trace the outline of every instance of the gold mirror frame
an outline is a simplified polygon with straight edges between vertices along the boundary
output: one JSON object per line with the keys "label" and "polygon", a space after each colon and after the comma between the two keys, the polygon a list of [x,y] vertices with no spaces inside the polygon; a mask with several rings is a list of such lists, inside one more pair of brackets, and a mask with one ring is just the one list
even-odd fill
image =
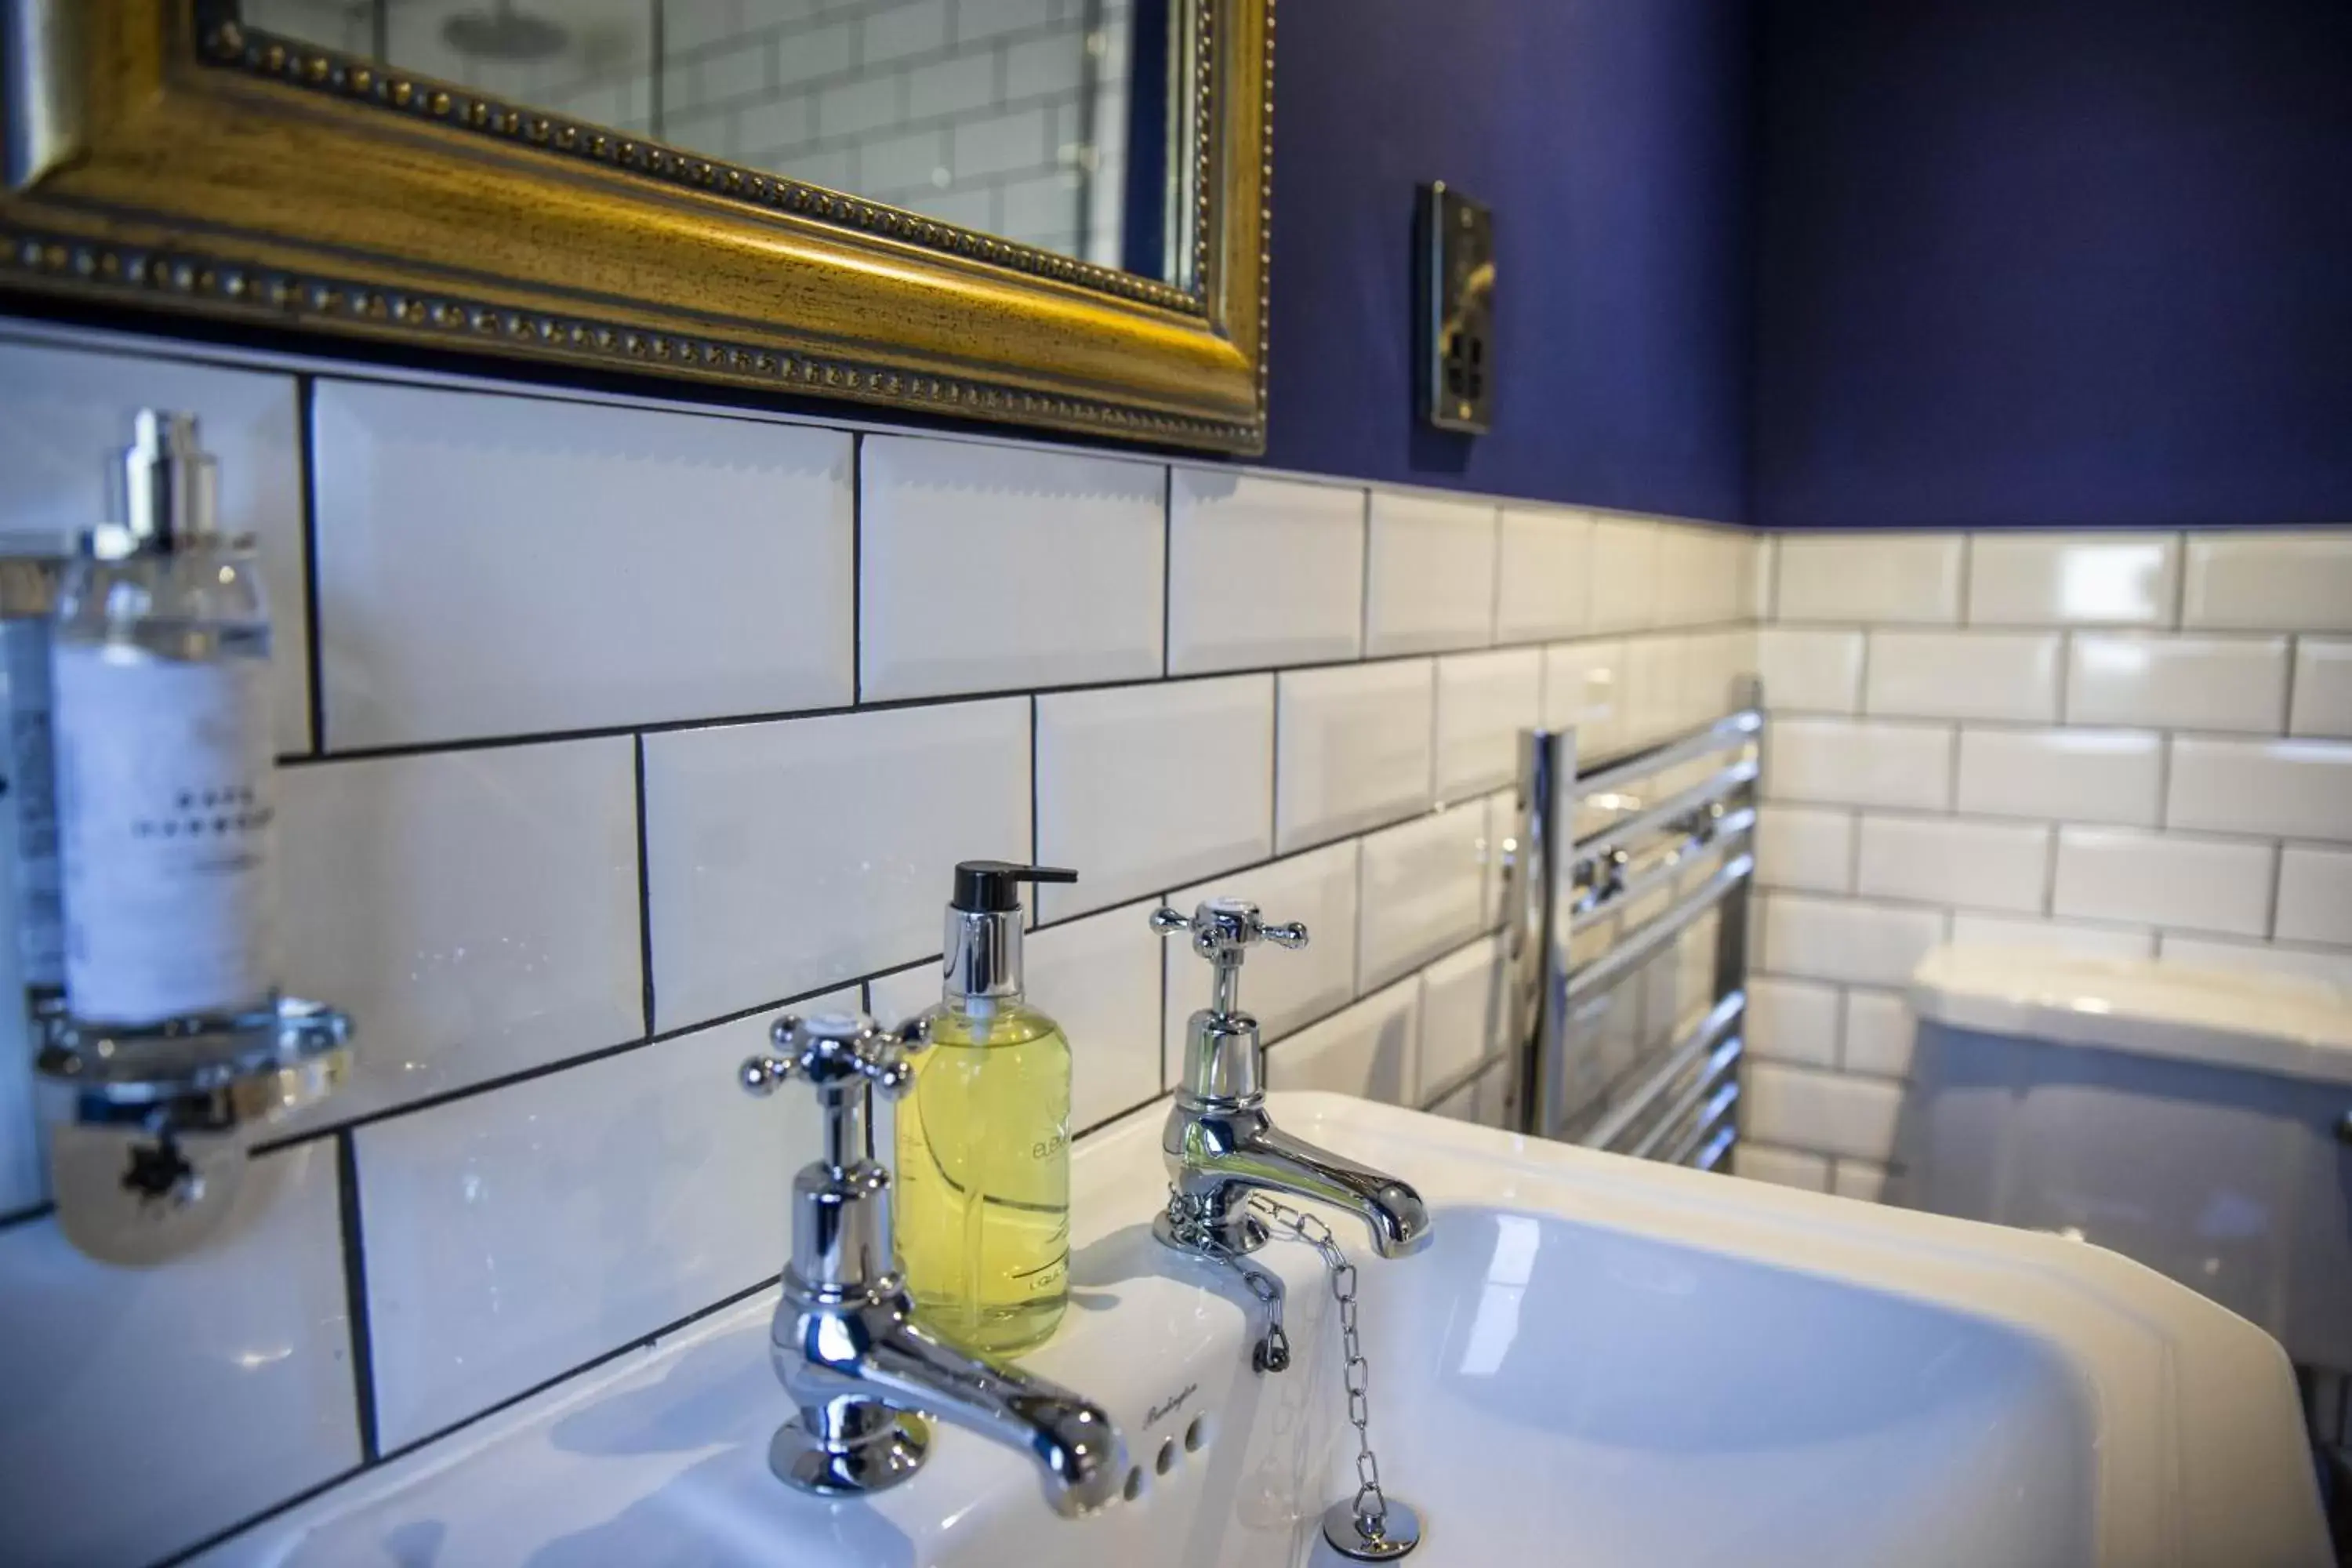
{"label": "gold mirror frame", "polygon": [[1192,62],[1179,98],[1192,120],[1180,184],[1192,209],[1191,254],[1176,285],[1099,267],[756,170],[742,168],[240,26],[230,8],[197,0],[0,0],[5,104],[0,288],[153,307],[280,327],[675,377],[1242,454],[1264,449],[1273,0],[1196,0],[1177,46]]}

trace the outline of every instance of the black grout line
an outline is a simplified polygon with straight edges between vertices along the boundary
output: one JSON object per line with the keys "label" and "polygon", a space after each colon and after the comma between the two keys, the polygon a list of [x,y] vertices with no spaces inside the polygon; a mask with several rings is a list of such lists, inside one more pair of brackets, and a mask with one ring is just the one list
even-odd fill
{"label": "black grout line", "polygon": [[[1041,864],[1042,788],[1038,763],[1040,720],[1039,699],[1034,692],[1029,695],[1027,721],[1028,758],[1029,834],[1027,860],[1031,865]],[[1034,916],[1042,913],[1044,889],[1033,887],[1033,928]]]}
{"label": "black grout line", "polygon": [[308,687],[309,755],[323,754],[327,749],[326,703],[324,689],[320,576],[320,531],[318,523],[318,467],[315,455],[315,377],[305,374],[297,378],[298,429],[296,454],[300,502],[306,676]]}
{"label": "black grout line", "polygon": [[645,740],[641,734],[633,738],[633,749],[637,897],[643,1032],[650,1038],[656,1031],[656,985],[650,903],[648,820]]}
{"label": "black grout line", "polygon": [[381,1458],[373,1357],[373,1336],[367,1281],[360,1176],[354,1138],[348,1127],[335,1134],[335,1155],[339,1191],[340,1229],[358,1433],[363,1466]]}
{"label": "black grout line", "polygon": [[356,1479],[374,1466],[364,1461],[318,1482],[173,1552],[152,1563],[152,1568],[178,1568],[226,1543],[245,1531],[251,1530],[319,1498]]}

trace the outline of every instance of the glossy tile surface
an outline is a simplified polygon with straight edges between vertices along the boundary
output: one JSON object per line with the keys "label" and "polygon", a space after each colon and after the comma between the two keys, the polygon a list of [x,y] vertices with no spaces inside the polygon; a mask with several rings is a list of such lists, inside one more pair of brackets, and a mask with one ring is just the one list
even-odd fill
{"label": "glossy tile surface", "polygon": [[2287,644],[2284,637],[2151,637],[2123,635],[2077,635],[2072,641],[2066,685],[2066,717],[2069,722],[2277,733],[2286,706]]}
{"label": "glossy tile surface", "polygon": [[1895,986],[1906,984],[1917,961],[1946,936],[1947,915],[1938,910],[1778,892],[1765,896],[1760,968],[1770,973],[1819,980]]}
{"label": "glossy tile surface", "polygon": [[107,1267],[82,1258],[47,1219],[0,1229],[0,1331],[7,1394],[0,1402],[0,1515],[7,1520],[5,1556],[29,1564],[149,1563],[358,1465],[361,1454],[349,1346],[334,1149],[317,1142],[255,1161],[222,1234],[184,1258],[149,1269]]}
{"label": "glossy tile surface", "polygon": [[1736,1148],[1732,1156],[1733,1173],[1739,1177],[1813,1192],[1827,1192],[1830,1175],[1830,1162],[1822,1156],[1769,1147],[1743,1140]]}
{"label": "glossy tile surface", "polygon": [[1859,894],[1927,903],[2030,912],[2041,909],[2049,879],[2050,831],[2042,826],[1864,814],[1860,823],[1856,889]]}
{"label": "glossy tile surface", "polygon": [[2173,740],[2165,817],[2168,826],[2352,842],[2352,742],[2291,740],[2262,742],[2182,736]]}
{"label": "glossy tile surface", "polygon": [[1420,1084],[1416,1098],[1423,1100],[1488,1057],[1506,1048],[1508,1036],[1508,1000],[1500,939],[1489,935],[1422,971],[1419,1054]]}
{"label": "glossy tile surface", "polygon": [[1776,614],[1783,621],[1958,625],[1962,586],[1963,540],[1958,534],[1867,534],[1845,531],[1834,533],[1782,535],[1778,542]]}
{"label": "glossy tile surface", "polygon": [[2179,536],[2170,534],[2052,534],[2021,531],[1975,534],[1970,539],[1969,618],[1973,626],[2168,625],[2178,592]]}
{"label": "glossy tile surface", "polygon": [[2289,845],[2283,850],[2276,935],[2283,940],[2325,942],[2352,948],[2352,850]]}
{"label": "glossy tile surface", "polygon": [[1620,674],[1624,659],[1624,644],[1616,640],[1554,646],[1545,650],[1543,686],[1544,724],[1554,729],[1575,728],[1580,756],[1603,756],[1617,748]]}
{"label": "glossy tile surface", "polygon": [[2154,955],[2155,937],[2149,930],[2090,925],[2060,920],[1991,914],[1962,910],[1954,914],[1952,941],[1962,944],[2057,951],[2105,957],[2144,959]]}
{"label": "glossy tile surface", "polygon": [[1590,514],[1570,509],[1506,506],[1500,510],[1496,626],[1497,641],[1515,642],[1570,636],[1583,629],[1588,618],[1591,522]]}
{"label": "glossy tile surface", "polygon": [[1253,675],[1044,695],[1036,700],[1037,852],[1042,863],[1070,867],[1081,874],[1076,884],[1040,886],[1036,906],[1041,920],[1058,920],[1149,893],[1211,872],[1263,860],[1272,852],[1273,675]]}
{"label": "glossy tile surface", "polygon": [[1900,721],[1791,718],[1775,722],[1767,753],[1764,784],[1769,799],[1942,810],[1949,806],[1954,733],[1949,726]]}
{"label": "glossy tile surface", "polygon": [[1834,1153],[1884,1161],[1891,1150],[1902,1096],[1897,1085],[1760,1061],[1748,1069],[1743,1113],[1747,1133],[1769,1143],[1793,1143]]}
{"label": "glossy tile surface", "polygon": [[[783,1264],[791,1172],[814,1152],[816,1098],[799,1084],[756,1100],[735,1088],[740,1061],[767,1047],[772,1015],[759,1015],[362,1128],[356,1133],[362,1219],[369,1240],[368,1293],[381,1439],[387,1448],[415,1441],[772,1276]],[[803,1012],[857,1008],[855,991],[812,1000]]]}
{"label": "glossy tile surface", "polygon": [[1843,1065],[1850,1070],[1884,1078],[1902,1078],[1909,1072],[1916,1039],[1916,1022],[1899,992],[1853,990],[1846,992],[1842,1051]]}
{"label": "glossy tile surface", "polygon": [[2182,624],[2189,626],[2329,632],[2352,631],[2352,530],[2279,533],[2256,531],[2189,535]]}
{"label": "glossy tile surface", "polygon": [[[1269,1042],[1347,1005],[1357,994],[1357,929],[1359,918],[1359,845],[1352,839],[1171,892],[1168,902],[1187,914],[1206,899],[1228,896],[1257,902],[1267,920],[1304,922],[1310,932],[1307,947],[1296,951],[1260,946],[1244,964],[1241,1005],[1260,1021],[1262,1037]],[[1211,967],[1181,938],[1163,939],[1166,1000],[1163,1034],[1167,1084],[1171,1088],[1183,1082],[1186,1019],[1211,1001]]]}
{"label": "glossy tile surface", "polygon": [[1847,810],[1774,804],[1761,809],[1755,835],[1757,875],[1761,885],[1790,889],[1843,893],[1852,890],[1855,833],[1853,814]]}
{"label": "glossy tile surface", "polygon": [[1072,1131],[1091,1128],[1159,1094],[1162,1086],[1162,938],[1149,927],[1148,914],[1160,901],[1155,897],[1035,931],[1024,940],[1030,999],[1062,1025],[1071,1045],[1073,1081]]}
{"label": "glossy tile surface", "polygon": [[1641,630],[1655,626],[1661,588],[1661,526],[1643,520],[1598,513],[1593,522],[1590,557],[1590,586],[1587,625],[1594,631]]}
{"label": "glossy tile surface", "polygon": [[1486,826],[1482,804],[1474,802],[1366,836],[1361,844],[1361,900],[1358,971],[1360,989],[1377,987],[1466,942],[1480,928]]}
{"label": "glossy tile surface", "polygon": [[1808,711],[1848,713],[1859,712],[1865,637],[1859,631],[1777,626],[1761,628],[1757,635],[1758,665],[1768,706],[1774,711]]}
{"label": "glossy tile surface", "polygon": [[272,710],[274,740],[280,752],[302,752],[311,747],[301,448],[296,380],[294,376],[108,353],[91,353],[26,343],[0,342],[0,530],[61,546],[114,513],[110,487],[120,475],[119,455],[131,440],[132,417],[142,407],[166,407],[196,415],[202,444],[217,460],[220,517],[225,529],[254,533],[272,626]]}
{"label": "glossy tile surface", "polygon": [[337,750],[826,707],[851,698],[852,500],[847,435],[763,422],[331,380],[315,393],[319,527],[318,588],[328,746]]}
{"label": "glossy tile surface", "polygon": [[1742,1026],[1746,1047],[1753,1056],[1766,1059],[1835,1067],[1839,1051],[1841,992],[1831,984],[1772,976],[1756,976],[1748,984],[1748,1013]]}
{"label": "glossy tile surface", "polygon": [[1270,1090],[1324,1089],[1395,1104],[1406,1103],[1418,1093],[1418,1027],[1420,981],[1406,979],[1268,1048],[1264,1068]]}
{"label": "glossy tile surface", "polygon": [[1370,499],[1365,608],[1365,652],[1372,658],[1486,646],[1494,640],[1497,530],[1496,509],[1490,505],[1374,489]]}
{"label": "glossy tile surface", "polygon": [[2052,909],[2057,915],[2210,932],[2263,935],[2270,917],[2273,850],[2269,845],[2169,833],[2158,835],[2121,828],[2063,827],[2060,828]]}
{"label": "glossy tile surface", "polygon": [[2050,722],[2058,718],[2061,642],[2057,635],[1976,632],[1878,631],[1870,638],[1864,706],[1871,714]]}
{"label": "glossy tile surface", "polygon": [[1960,732],[1957,796],[1958,810],[1966,813],[2079,822],[2154,826],[2158,820],[2164,744],[2161,735],[2142,731],[2097,730],[2017,730],[1967,727]]}
{"label": "glossy tile surface", "polygon": [[1276,848],[1280,854],[1389,821],[1427,806],[1433,798],[1433,671],[1431,660],[1411,659],[1280,674],[1278,678]]}
{"label": "glossy tile surface", "polygon": [[1436,660],[1434,767],[1436,797],[1448,801],[1508,784],[1517,776],[1518,732],[1541,721],[1542,651],[1526,648],[1446,656]]}
{"label": "glossy tile surface", "polygon": [[1361,488],[1303,483],[1208,468],[1178,467],[1171,478],[1168,574],[1168,661],[1171,673],[1181,674],[1354,658],[1361,652],[1366,497]]}
{"label": "glossy tile surface", "polygon": [[1029,703],[1024,699],[1000,700],[660,733],[645,739],[648,889],[658,1027],[667,1029],[819,989],[940,951],[942,912],[957,860],[987,858],[1026,860],[1030,849]]}
{"label": "glossy tile surface", "polygon": [[[1149,463],[913,437],[868,436],[862,442],[861,471],[859,691],[866,700],[1148,678],[1162,670],[1165,469]],[[1045,589],[1045,584],[1084,584],[1082,593]]]}
{"label": "glossy tile surface", "polygon": [[2297,640],[2291,729],[2295,735],[2352,738],[2352,638],[2304,637]]}

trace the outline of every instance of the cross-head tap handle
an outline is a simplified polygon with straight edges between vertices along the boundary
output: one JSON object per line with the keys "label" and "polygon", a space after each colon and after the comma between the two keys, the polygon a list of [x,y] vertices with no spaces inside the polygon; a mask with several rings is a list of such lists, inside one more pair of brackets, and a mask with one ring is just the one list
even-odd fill
{"label": "cross-head tap handle", "polygon": [[1237,992],[1239,971],[1247,948],[1262,941],[1293,951],[1307,945],[1307,928],[1301,922],[1276,923],[1265,921],[1257,904],[1240,899],[1212,899],[1201,902],[1190,917],[1167,905],[1155,910],[1150,917],[1152,929],[1164,936],[1189,931],[1193,951],[1212,964],[1213,976],[1212,1012],[1225,1016],[1238,1012]]}

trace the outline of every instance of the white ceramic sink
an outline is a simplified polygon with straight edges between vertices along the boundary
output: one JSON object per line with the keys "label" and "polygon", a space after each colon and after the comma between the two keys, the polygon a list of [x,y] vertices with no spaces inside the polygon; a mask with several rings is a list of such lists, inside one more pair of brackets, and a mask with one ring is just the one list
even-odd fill
{"label": "white ceramic sink", "polygon": [[[1274,1095],[1285,1127],[1414,1182],[1435,1214],[1434,1244],[1404,1261],[1373,1260],[1346,1219],[1331,1216],[1361,1267],[1361,1311],[1382,1475],[1426,1520],[1417,1563],[2325,1563],[2329,1561],[2287,1362],[2261,1331],[2146,1268],[2084,1245],[1593,1154],[1332,1095]],[[1230,1277],[1160,1249],[1146,1227],[1161,1197],[1156,1110],[1086,1143],[1076,1155],[1075,1306],[1062,1331],[1028,1363],[1105,1405],[1126,1434],[1141,1495],[1076,1524],[1051,1516],[1025,1458],[949,1429],[915,1480],[869,1501],[825,1505],[784,1490],[765,1469],[766,1441],[790,1410],[767,1365],[765,1297],[343,1487],[222,1548],[206,1562],[457,1568],[630,1564],[1281,1565],[1333,1561],[1316,1521],[1353,1483],[1331,1309],[1318,1263],[1297,1243],[1258,1255],[1290,1284],[1291,1370],[1260,1376],[1247,1363],[1254,1325]]]}

